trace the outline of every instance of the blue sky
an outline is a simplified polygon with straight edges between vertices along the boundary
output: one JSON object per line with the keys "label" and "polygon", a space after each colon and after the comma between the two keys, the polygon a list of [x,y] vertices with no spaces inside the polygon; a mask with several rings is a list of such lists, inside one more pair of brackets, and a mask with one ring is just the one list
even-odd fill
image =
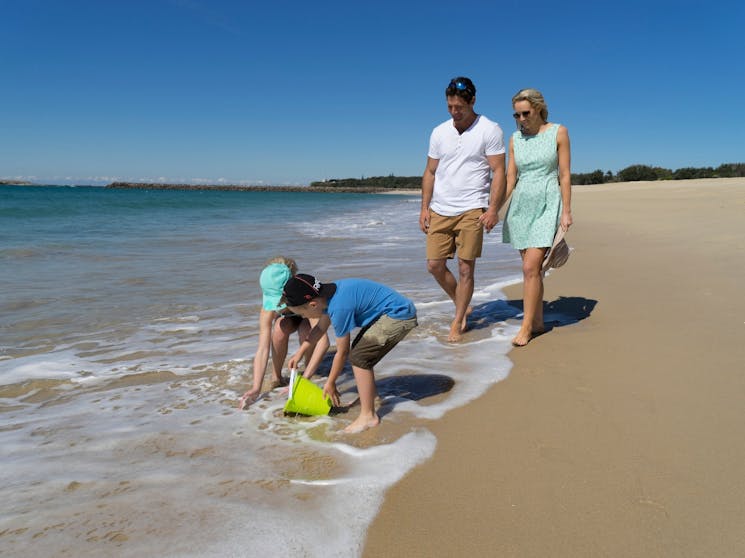
{"label": "blue sky", "polygon": [[452,76],[469,75],[478,87],[476,110],[501,124],[507,136],[514,130],[510,97],[521,87],[536,87],[546,95],[551,120],[566,125],[571,136],[573,172],[616,171],[637,163],[673,168],[745,161],[745,112],[740,105],[745,85],[745,9],[742,2],[632,1],[605,5],[601,2],[487,1],[257,2],[190,0],[0,0],[0,178],[24,178],[39,182],[90,184],[115,180],[295,184],[330,178],[422,174],[430,129],[448,118],[443,91]]}

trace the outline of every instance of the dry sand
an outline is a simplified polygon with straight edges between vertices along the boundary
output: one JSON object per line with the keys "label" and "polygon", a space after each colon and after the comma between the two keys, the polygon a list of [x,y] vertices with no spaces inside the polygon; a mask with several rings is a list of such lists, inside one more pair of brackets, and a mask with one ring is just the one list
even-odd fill
{"label": "dry sand", "polygon": [[[573,250],[567,265],[547,276],[544,301],[577,316],[577,323],[558,326],[509,355],[515,364],[508,378],[478,400],[451,413],[431,427],[439,441],[434,457],[411,473],[387,493],[383,507],[369,531],[364,557],[745,557],[745,295],[745,178],[635,183],[574,187],[573,205],[575,223],[566,237]],[[521,299],[521,284],[507,290],[508,299]]]}

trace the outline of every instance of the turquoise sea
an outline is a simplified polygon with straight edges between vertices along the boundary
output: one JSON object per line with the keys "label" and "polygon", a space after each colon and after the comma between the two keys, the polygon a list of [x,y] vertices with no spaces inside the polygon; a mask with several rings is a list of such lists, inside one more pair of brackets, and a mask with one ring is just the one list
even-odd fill
{"label": "turquoise sea", "polygon": [[[500,288],[521,279],[519,256],[502,243],[499,227],[486,237],[484,255],[478,263],[472,328],[460,345],[445,342],[454,307],[425,270],[424,237],[418,228],[419,196],[328,193],[137,190],[114,190],[96,187],[0,187],[0,499],[0,554],[11,556],[205,556],[346,557],[360,555],[366,531],[388,487],[433,453],[437,440],[427,427],[453,408],[464,405],[507,376],[509,342],[518,325],[516,308],[505,303]],[[320,418],[284,417],[284,395],[275,391],[245,411],[236,410],[237,399],[248,388],[258,329],[259,273],[265,260],[278,254],[296,258],[300,269],[325,281],[346,277],[365,277],[391,285],[416,303],[420,325],[376,369],[382,426],[354,437],[338,433],[351,419],[343,414]],[[350,398],[355,384],[350,372],[343,375],[340,389]]]}

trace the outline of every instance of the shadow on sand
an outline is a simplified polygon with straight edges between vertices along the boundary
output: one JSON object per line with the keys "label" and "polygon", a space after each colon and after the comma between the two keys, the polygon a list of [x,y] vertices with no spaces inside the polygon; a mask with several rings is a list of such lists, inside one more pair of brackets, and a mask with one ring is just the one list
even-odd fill
{"label": "shadow on sand", "polygon": [[[581,297],[559,297],[555,300],[550,302],[543,302],[544,321],[547,332],[554,328],[574,324],[589,317],[598,301]],[[523,300],[500,300],[488,302],[475,307],[469,319],[469,329],[482,329],[507,320],[519,318],[523,312]]]}
{"label": "shadow on sand", "polygon": [[[380,416],[391,412],[398,403],[406,401],[417,401],[450,391],[454,385],[454,380],[448,376],[440,374],[424,374],[420,375],[402,375],[383,378],[376,381],[379,398],[386,400],[384,407],[378,411]],[[589,317],[598,301],[581,297],[560,297],[553,301],[543,303],[544,319],[547,333],[554,328],[574,324]],[[510,319],[519,319],[523,312],[523,300],[495,300],[476,306],[469,319],[469,329],[475,330],[485,328]],[[328,376],[334,352],[326,355],[318,371],[319,376]],[[347,361],[339,379],[349,379],[354,377],[351,367]],[[351,405],[332,409],[332,414],[343,414],[356,404],[356,399]],[[357,393],[356,387],[352,387],[344,393]]]}
{"label": "shadow on sand", "polygon": [[[417,401],[450,391],[456,382],[450,377],[443,374],[419,374],[415,375],[402,375],[383,378],[376,381],[378,396],[383,401],[383,405],[376,410],[381,418],[392,411],[399,403],[407,401]],[[345,413],[358,404],[358,400],[354,399],[349,405],[340,407],[333,407],[330,414],[334,415]],[[344,392],[346,394],[358,392],[355,386]]]}

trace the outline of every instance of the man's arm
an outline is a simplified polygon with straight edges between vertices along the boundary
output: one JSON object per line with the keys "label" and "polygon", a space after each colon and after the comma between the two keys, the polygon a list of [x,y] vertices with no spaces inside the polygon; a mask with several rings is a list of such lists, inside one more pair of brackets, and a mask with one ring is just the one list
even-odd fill
{"label": "man's arm", "polygon": [[487,160],[492,172],[492,179],[490,189],[489,206],[479,219],[488,233],[489,233],[498,222],[498,210],[502,203],[505,193],[505,156],[502,152],[502,154],[487,156]]}
{"label": "man's arm", "polygon": [[429,226],[430,218],[430,213],[429,208],[433,195],[435,179],[435,175],[439,162],[439,160],[428,157],[422,180],[422,201],[419,224],[422,231],[426,234]]}

